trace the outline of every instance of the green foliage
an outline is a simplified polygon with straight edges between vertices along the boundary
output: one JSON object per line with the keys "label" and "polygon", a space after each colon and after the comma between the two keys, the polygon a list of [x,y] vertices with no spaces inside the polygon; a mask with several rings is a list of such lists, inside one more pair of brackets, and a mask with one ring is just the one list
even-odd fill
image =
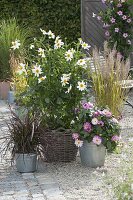
{"label": "green foliage", "polygon": [[39,29],[42,28],[46,30],[47,32],[50,28],[52,30],[63,38],[67,37],[70,41],[76,40],[76,38],[80,37],[80,0],[73,0],[75,1],[69,0],[29,0],[31,1],[23,0],[1,0],[0,3],[0,15],[1,19],[4,18],[14,17],[15,16],[19,21],[21,23],[28,26],[32,27],[34,33],[37,34],[39,33]]}
{"label": "green foliage", "polygon": [[10,79],[12,75],[12,71],[10,65],[11,54],[11,50],[12,42],[16,40],[20,40],[21,45],[20,46],[19,50],[17,51],[16,52],[14,56],[17,58],[24,55],[24,47],[26,44],[27,40],[29,36],[29,31],[25,28],[24,27],[22,28],[19,26],[15,18],[7,20],[2,20],[0,23],[0,79]]}

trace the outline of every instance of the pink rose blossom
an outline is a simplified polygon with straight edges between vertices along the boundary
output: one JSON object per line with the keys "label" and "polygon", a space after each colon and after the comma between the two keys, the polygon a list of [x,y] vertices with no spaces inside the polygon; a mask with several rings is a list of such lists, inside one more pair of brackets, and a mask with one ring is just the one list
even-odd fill
{"label": "pink rose blossom", "polygon": [[96,135],[97,136],[94,136],[92,141],[93,141],[94,144],[99,145],[102,143],[102,138],[100,136]]}
{"label": "pink rose blossom", "polygon": [[79,134],[77,133],[73,133],[72,136],[73,139],[75,140],[79,138]]}
{"label": "pink rose blossom", "polygon": [[126,38],[128,37],[128,34],[127,33],[123,33],[123,37]]}
{"label": "pink rose blossom", "polygon": [[122,17],[123,13],[122,11],[118,11],[117,13],[120,17],[121,15]]}
{"label": "pink rose blossom", "polygon": [[110,23],[115,23],[116,20],[113,18],[112,17],[110,21],[112,22]]}
{"label": "pink rose blossom", "polygon": [[106,36],[110,36],[110,35],[109,31],[106,31],[105,34]]}
{"label": "pink rose blossom", "polygon": [[115,142],[118,142],[120,139],[121,138],[117,135],[113,135],[115,136],[112,136],[111,140]]}
{"label": "pink rose blossom", "polygon": [[126,14],[125,16],[124,14],[122,17],[123,20],[126,20],[127,18]]}
{"label": "pink rose blossom", "polygon": [[119,28],[115,28],[115,32],[119,32]]}
{"label": "pink rose blossom", "polygon": [[131,19],[130,18],[126,20],[128,21],[126,22],[131,23]]}
{"label": "pink rose blossom", "polygon": [[91,132],[92,128],[91,124],[89,122],[85,122],[83,126],[84,130],[84,131],[89,132]]}
{"label": "pink rose blossom", "polygon": [[87,109],[92,109],[94,106],[92,103],[88,102],[89,103],[83,103],[82,106],[84,109],[89,110]]}

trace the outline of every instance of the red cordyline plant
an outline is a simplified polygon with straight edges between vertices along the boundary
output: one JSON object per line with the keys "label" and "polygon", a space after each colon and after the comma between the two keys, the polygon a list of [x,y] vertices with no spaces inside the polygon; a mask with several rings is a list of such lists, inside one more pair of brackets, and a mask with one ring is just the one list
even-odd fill
{"label": "red cordyline plant", "polygon": [[132,50],[131,40],[132,38],[132,13],[130,7],[130,6],[133,2],[133,0],[112,0],[114,1],[106,0],[102,0],[103,3],[108,5],[108,8],[103,12],[102,10],[97,18],[98,20],[102,20],[103,24],[103,28],[105,29],[105,36],[106,36],[108,41],[111,48],[113,48],[116,43],[117,55],[121,58],[122,58],[126,59],[130,54]]}

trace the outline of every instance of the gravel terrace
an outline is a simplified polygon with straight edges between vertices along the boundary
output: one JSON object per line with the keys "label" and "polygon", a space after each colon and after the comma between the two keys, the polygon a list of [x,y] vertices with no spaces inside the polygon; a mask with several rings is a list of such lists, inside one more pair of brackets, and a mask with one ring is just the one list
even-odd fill
{"label": "gravel terrace", "polygon": [[[39,163],[38,169],[36,173],[24,174],[19,174],[16,170],[15,166],[10,166],[9,156],[6,157],[5,160],[0,161],[0,200],[14,200],[12,199],[21,200],[116,200],[113,188],[117,184],[122,182],[126,178],[128,169],[132,167],[133,161],[133,109],[129,105],[125,105],[123,112],[123,117],[120,123],[121,123],[122,130],[121,133],[124,144],[120,154],[107,154],[106,159],[105,166],[101,168],[93,169],[81,166],[79,156],[76,161],[71,163],[59,163],[57,164]],[[5,121],[9,119],[9,112],[6,104],[2,101],[0,101],[0,136],[2,136],[3,132],[6,133],[7,129]],[[133,89],[129,96],[129,100],[133,105]]]}

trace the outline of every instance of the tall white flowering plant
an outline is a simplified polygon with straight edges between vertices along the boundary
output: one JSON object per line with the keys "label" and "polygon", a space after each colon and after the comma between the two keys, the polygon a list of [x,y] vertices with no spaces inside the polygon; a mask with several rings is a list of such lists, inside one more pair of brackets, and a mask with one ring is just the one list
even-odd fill
{"label": "tall white flowering plant", "polygon": [[79,39],[77,43],[70,44],[66,44],[60,37],[55,35],[51,30],[47,32],[41,29],[42,35],[39,39],[35,38],[29,49],[29,54],[27,63],[20,63],[18,74],[27,78],[27,90],[24,96],[26,100],[26,104],[34,109],[38,110],[42,117],[45,126],[51,129],[55,129],[61,127],[69,129],[75,114],[75,109],[81,100],[87,93],[87,80],[85,79],[85,75],[87,67],[87,60],[82,50],[83,49],[88,49],[91,47],[80,39]]}

